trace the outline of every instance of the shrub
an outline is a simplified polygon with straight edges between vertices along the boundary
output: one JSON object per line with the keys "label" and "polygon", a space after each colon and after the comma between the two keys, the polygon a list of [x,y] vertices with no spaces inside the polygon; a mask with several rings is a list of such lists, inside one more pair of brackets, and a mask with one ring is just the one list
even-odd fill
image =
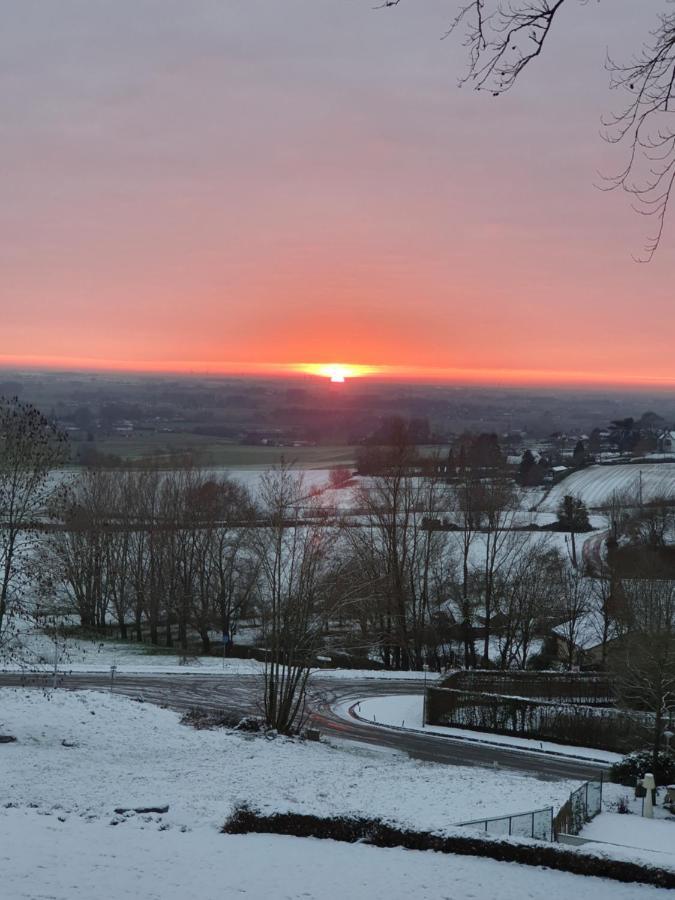
{"label": "shrub", "polygon": [[258,717],[249,715],[243,716],[239,713],[222,710],[210,710],[198,707],[192,707],[181,717],[181,724],[189,725],[198,730],[210,730],[216,728],[230,728],[241,731],[250,732],[259,732],[265,729],[263,720]]}
{"label": "shrub", "polygon": [[625,795],[620,797],[616,803],[616,812],[619,814],[631,814],[630,803],[630,799]]}
{"label": "shrub", "polygon": [[655,778],[657,785],[669,784],[675,782],[675,755],[661,751],[657,754],[657,765],[654,769],[652,750],[644,750],[631,753],[618,762],[612,765],[610,769],[610,779],[615,782],[627,786],[634,786],[638,778],[642,778],[647,772],[651,772]]}

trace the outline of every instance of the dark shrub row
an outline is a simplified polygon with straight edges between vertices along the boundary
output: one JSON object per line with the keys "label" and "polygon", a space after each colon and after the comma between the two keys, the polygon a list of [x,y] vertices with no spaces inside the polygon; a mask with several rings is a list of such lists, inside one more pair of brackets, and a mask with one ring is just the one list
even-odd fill
{"label": "dark shrub row", "polygon": [[443,836],[431,833],[402,829],[376,819],[343,817],[329,818],[293,813],[266,815],[248,807],[239,807],[225,824],[221,832],[229,834],[263,833],[336,840],[351,843],[359,842],[379,847],[399,847],[412,850],[431,850],[444,853],[482,857],[532,866],[542,866],[575,874],[607,878],[626,883],[642,883],[665,888],[675,888],[675,872],[625,861],[598,857],[560,848],[558,845],[528,844],[469,835]]}
{"label": "dark shrub row", "polygon": [[506,695],[593,706],[611,706],[615,700],[615,693],[611,677],[604,674],[584,672],[576,673],[552,671],[537,672],[514,670],[460,670],[449,675],[439,684],[443,688]]}
{"label": "dark shrub row", "polygon": [[612,708],[601,708],[531,699],[524,697],[440,688],[427,688],[426,723],[558,742],[625,753],[648,739],[651,722],[648,714],[624,713]]}
{"label": "dark shrub row", "polygon": [[634,787],[638,778],[642,778],[647,772],[651,772],[655,777],[657,785],[667,785],[675,782],[675,755],[662,750],[657,754],[656,767],[654,767],[653,754],[651,750],[633,752],[612,765],[610,769],[610,776],[611,780],[625,786]]}

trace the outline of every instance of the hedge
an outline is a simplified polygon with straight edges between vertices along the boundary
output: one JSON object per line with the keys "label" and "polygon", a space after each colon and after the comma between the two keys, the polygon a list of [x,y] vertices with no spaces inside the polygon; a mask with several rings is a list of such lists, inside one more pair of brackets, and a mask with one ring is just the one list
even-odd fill
{"label": "hedge", "polygon": [[601,877],[625,883],[639,883],[671,889],[675,888],[675,871],[614,859],[589,855],[561,848],[557,845],[526,843],[468,835],[444,835],[403,829],[377,819],[350,817],[324,817],[295,813],[279,813],[268,815],[243,805],[237,808],[221,829],[221,833],[232,834],[262,833],[335,840],[350,843],[358,842],[385,848],[400,847],[406,849],[480,857],[532,866],[541,866],[578,875]]}
{"label": "hedge", "polygon": [[648,714],[626,713],[613,708],[602,708],[498,694],[433,687],[426,690],[426,723],[552,741],[626,753],[649,738],[652,721]]}

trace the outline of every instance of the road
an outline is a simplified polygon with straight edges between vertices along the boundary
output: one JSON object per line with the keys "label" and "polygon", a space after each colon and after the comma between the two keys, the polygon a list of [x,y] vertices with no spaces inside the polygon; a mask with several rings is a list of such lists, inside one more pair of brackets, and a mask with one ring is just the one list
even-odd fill
{"label": "road", "polygon": [[[325,734],[407,753],[411,758],[443,764],[508,768],[549,780],[597,778],[600,771],[605,767],[585,761],[479,744],[466,741],[367,724],[338,716],[334,711],[335,705],[368,697],[396,694],[422,694],[424,685],[418,680],[350,679],[323,678],[317,676],[312,679],[309,696],[313,725]],[[258,712],[261,683],[260,676],[240,675],[116,675],[114,682],[115,692],[183,712],[193,707],[247,714]],[[110,690],[110,674],[70,674],[60,676],[59,687],[72,690],[85,689]],[[51,676],[2,673],[0,677],[0,686],[49,686],[53,682]]]}

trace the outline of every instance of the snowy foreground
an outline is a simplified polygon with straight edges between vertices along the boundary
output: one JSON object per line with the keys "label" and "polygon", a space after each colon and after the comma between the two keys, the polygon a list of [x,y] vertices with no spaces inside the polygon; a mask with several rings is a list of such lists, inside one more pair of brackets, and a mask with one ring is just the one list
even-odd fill
{"label": "snowy foreground", "polygon": [[0,819],[0,865],[4,900],[140,900],[183,900],[194,897],[203,900],[227,900],[231,898],[302,900],[395,900],[412,897],[424,900],[569,900],[648,900],[667,896],[664,890],[479,859],[266,835],[223,836],[210,829],[191,833],[147,831],[141,835],[128,828],[111,828],[99,822],[88,823],[79,819],[64,824],[28,811],[12,811]]}
{"label": "snowy foreground", "polygon": [[[603,812],[584,827],[581,833],[582,838],[614,847],[631,848],[631,855],[634,860],[657,866],[675,868],[675,821],[670,813],[662,805],[665,793],[664,789],[659,790],[658,802],[654,809],[654,818],[642,817],[642,800],[635,798],[633,790],[616,784],[606,784],[603,793]],[[620,814],[617,810],[620,802],[629,811]]]}
{"label": "snowy foreground", "polygon": [[159,820],[145,823],[150,828],[219,828],[237,804],[246,801],[266,812],[293,811],[330,815],[355,814],[381,817],[416,828],[443,830],[452,824],[486,815],[497,815],[564,803],[575,781],[550,782],[512,772],[420,763],[394,752],[369,748],[341,741],[335,745],[240,734],[225,730],[199,731],[180,724],[178,713],[109,693],[56,691],[47,696],[38,690],[4,688],[0,690],[0,732],[17,735],[16,744],[0,745],[3,803],[38,809],[41,813],[119,822],[124,829],[145,824],[137,819],[121,821],[114,808],[169,804],[171,810]]}
{"label": "snowy foreground", "polygon": [[[655,812],[655,820],[641,817],[641,801],[635,800],[631,789],[607,782],[603,790],[603,812],[583,828],[581,837],[593,843],[589,846],[613,856],[656,866],[675,867],[675,823],[660,806]],[[574,747],[536,740],[522,739],[462,729],[423,725],[423,698],[418,695],[396,695],[370,698],[359,701],[354,712],[362,719],[396,727],[402,727],[450,737],[459,737],[486,741],[524,750],[573,756],[602,761],[607,764],[619,759],[620,755],[591,748]],[[349,716],[353,701],[341,705],[337,710],[340,714]],[[629,814],[619,814],[616,810],[620,799],[631,809]]]}
{"label": "snowy foreground", "polygon": [[[0,732],[17,735],[17,743],[0,745],[2,804],[0,811],[0,893],[4,900],[81,900],[123,898],[252,898],[452,898],[565,898],[648,898],[664,891],[485,860],[271,836],[224,836],[218,830],[236,803],[247,801],[265,811],[294,810],[330,815],[349,813],[377,816],[418,828],[443,830],[464,819],[562,803],[573,783],[549,782],[501,771],[417,763],[398,755],[342,744],[336,746],[237,734],[223,730],[198,732],[180,724],[176,713],[107,693],[58,691],[48,695],[34,689],[0,689]],[[115,813],[116,807],[169,805],[166,814]]]}

